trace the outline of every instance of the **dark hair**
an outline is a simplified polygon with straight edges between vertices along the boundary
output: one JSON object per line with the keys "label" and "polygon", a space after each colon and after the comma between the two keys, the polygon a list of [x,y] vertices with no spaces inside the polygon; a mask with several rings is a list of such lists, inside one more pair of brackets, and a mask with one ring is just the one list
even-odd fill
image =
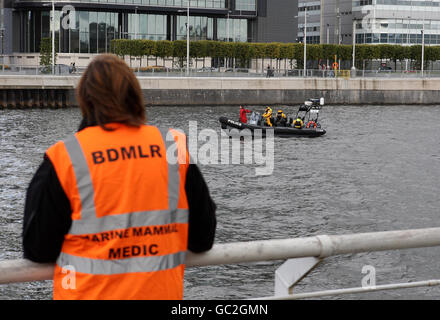
{"label": "dark hair", "polygon": [[82,115],[89,125],[95,124],[100,126],[105,130],[111,130],[106,124],[116,122],[137,127],[147,122],[142,92],[138,81],[133,72],[123,60],[114,55],[108,54],[104,54],[98,56],[92,60],[81,78],[76,91],[77,98]]}

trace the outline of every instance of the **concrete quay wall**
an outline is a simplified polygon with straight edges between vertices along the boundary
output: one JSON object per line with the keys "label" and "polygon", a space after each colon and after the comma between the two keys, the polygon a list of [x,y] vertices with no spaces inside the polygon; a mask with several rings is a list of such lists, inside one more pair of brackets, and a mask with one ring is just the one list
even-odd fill
{"label": "concrete quay wall", "polygon": [[[184,78],[180,77],[138,77],[139,81],[144,94],[146,105],[257,105],[298,104],[309,98],[325,97],[326,104],[421,104],[440,104],[440,78],[356,78],[352,79],[332,78],[289,78],[197,77]],[[74,91],[80,76],[11,76],[0,76],[0,106],[11,105],[11,99],[28,101],[27,105],[34,105],[25,98],[38,95],[34,91],[54,92],[46,96],[56,96],[56,92],[63,90],[67,106],[76,106]],[[33,90],[33,94],[25,93]]]}

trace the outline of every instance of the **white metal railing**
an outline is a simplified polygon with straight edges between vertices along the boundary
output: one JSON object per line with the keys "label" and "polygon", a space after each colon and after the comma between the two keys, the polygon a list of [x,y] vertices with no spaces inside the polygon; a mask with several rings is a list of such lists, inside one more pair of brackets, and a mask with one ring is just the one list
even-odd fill
{"label": "white metal railing", "polygon": [[[427,228],[419,229],[365,233],[342,235],[322,235],[300,238],[231,243],[227,244],[216,244],[210,251],[199,254],[188,252],[185,266],[189,267],[228,264],[310,257],[324,258],[335,255],[355,253],[415,248],[440,246],[440,228]],[[40,264],[31,262],[27,260],[20,259],[18,260],[0,261],[0,284],[46,280],[52,279],[54,265],[50,264]],[[291,299],[312,297],[345,293],[365,292],[415,286],[428,285],[440,285],[440,280],[431,280],[406,284],[397,284],[378,286],[367,290],[363,288],[355,288],[331,290],[315,293],[305,293],[280,297],[271,297],[279,299]]]}
{"label": "white metal railing", "polygon": [[367,287],[347,288],[343,289],[327,290],[315,292],[293,294],[282,296],[273,296],[254,299],[255,300],[293,300],[311,298],[315,298],[327,296],[331,296],[345,294],[351,294],[373,292],[387,290],[405,289],[410,288],[430,286],[436,286],[440,285],[440,280],[428,280],[426,281],[421,281],[413,282],[382,285]]}

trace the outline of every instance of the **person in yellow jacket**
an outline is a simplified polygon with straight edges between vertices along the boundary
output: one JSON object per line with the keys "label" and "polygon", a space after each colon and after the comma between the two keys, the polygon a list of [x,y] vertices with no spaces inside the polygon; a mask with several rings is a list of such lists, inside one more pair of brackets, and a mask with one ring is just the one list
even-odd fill
{"label": "person in yellow jacket", "polygon": [[272,110],[270,107],[268,107],[265,109],[265,113],[261,116],[266,120],[266,125],[272,127],[272,123],[271,120],[273,111]]}
{"label": "person in yellow jacket", "polygon": [[298,117],[296,117],[298,118],[293,121],[293,127],[299,129],[303,128],[304,123],[303,122],[302,118]]}
{"label": "person in yellow jacket", "polygon": [[287,123],[287,117],[281,109],[279,111],[278,109],[277,115],[275,119],[275,124],[276,126],[285,127]]}
{"label": "person in yellow jacket", "polygon": [[27,191],[23,224],[23,249],[25,258],[35,262],[55,263],[53,282],[53,298],[65,300],[179,300],[183,298],[183,282],[186,251],[201,252],[209,250],[213,244],[216,225],[215,204],[210,197],[206,184],[196,165],[189,163],[189,153],[186,147],[186,135],[179,131],[147,124],[142,92],[137,79],[126,63],[114,55],[107,54],[96,57],[89,65],[78,84],[77,97],[83,119],[78,131],[53,145],[47,150],[42,164],[34,176]]}

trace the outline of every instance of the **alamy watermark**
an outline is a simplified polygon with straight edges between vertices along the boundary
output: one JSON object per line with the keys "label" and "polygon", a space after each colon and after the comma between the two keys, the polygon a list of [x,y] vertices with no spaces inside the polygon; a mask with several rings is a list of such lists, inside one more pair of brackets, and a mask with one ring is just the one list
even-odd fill
{"label": "alamy watermark", "polygon": [[375,21],[375,5],[365,5],[367,6],[362,6],[362,10],[361,11],[363,15],[361,23],[363,31],[364,30],[369,30],[373,29]]}
{"label": "alamy watermark", "polygon": [[63,6],[61,11],[62,13],[61,25],[63,29],[74,29],[76,25],[76,17],[75,10],[74,6],[70,5],[65,5],[67,6]]}
{"label": "alamy watermark", "polygon": [[[189,121],[189,128],[187,138],[187,146],[190,157],[189,164],[214,165],[255,165],[255,175],[258,176],[272,174],[274,169],[274,134],[273,130],[268,130],[256,129],[252,131],[249,129],[240,130],[236,129],[223,129],[219,131],[213,129],[207,128],[199,130],[197,121]],[[177,146],[167,150],[167,161],[172,164],[185,162],[185,158],[177,153]],[[175,136],[169,131],[166,138],[167,141],[173,141]],[[183,132],[181,129],[175,129],[178,131]]]}
{"label": "alamy watermark", "polygon": [[376,289],[376,270],[374,266],[368,265],[364,265],[361,272],[366,275],[362,278],[361,283],[363,289]]}
{"label": "alamy watermark", "polygon": [[76,288],[76,270],[74,266],[72,265],[66,265],[61,268],[61,272],[66,275],[62,277],[61,285],[63,289],[68,290],[75,290]]}

